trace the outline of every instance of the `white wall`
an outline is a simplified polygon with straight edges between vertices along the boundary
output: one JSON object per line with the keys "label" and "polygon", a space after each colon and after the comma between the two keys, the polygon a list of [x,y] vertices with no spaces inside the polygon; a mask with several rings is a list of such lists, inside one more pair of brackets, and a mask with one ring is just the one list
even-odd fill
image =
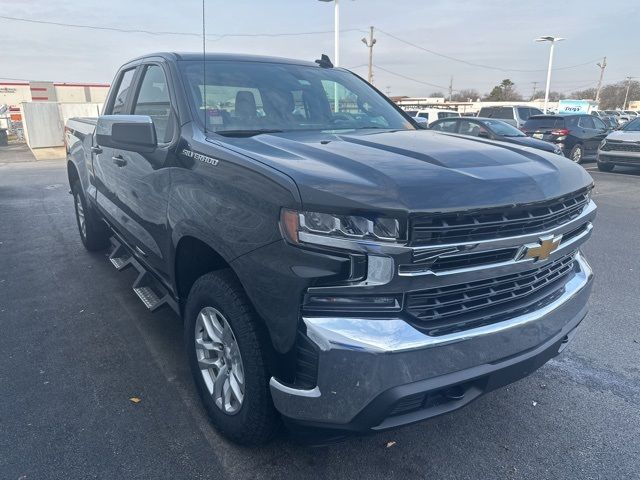
{"label": "white wall", "polygon": [[64,146],[64,126],[67,120],[72,117],[97,117],[102,108],[102,103],[67,103],[45,102],[22,102],[23,126],[27,143],[31,149],[39,148]]}

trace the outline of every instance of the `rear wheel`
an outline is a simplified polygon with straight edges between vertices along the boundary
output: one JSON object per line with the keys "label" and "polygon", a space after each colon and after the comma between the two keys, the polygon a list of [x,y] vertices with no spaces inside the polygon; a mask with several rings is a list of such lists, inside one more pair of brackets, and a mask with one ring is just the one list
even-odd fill
{"label": "rear wheel", "polygon": [[107,228],[100,220],[93,209],[89,207],[84,197],[79,181],[76,181],[72,186],[72,191],[77,224],[81,240],[86,249],[90,251],[98,251],[104,249],[109,243],[109,233]]}
{"label": "rear wheel", "polygon": [[233,441],[245,445],[264,444],[274,436],[279,424],[279,416],[272,402],[269,387],[270,374],[267,367],[265,345],[255,313],[237,279],[230,270],[221,270],[203,276],[197,280],[190,291],[185,309],[185,342],[190,365],[199,394],[212,422],[218,430]]}
{"label": "rear wheel", "polygon": [[578,144],[573,147],[570,153],[569,158],[574,162],[579,164],[582,163],[584,155],[584,151],[583,146]]}
{"label": "rear wheel", "polygon": [[599,159],[597,162],[597,166],[600,171],[605,172],[609,172],[613,171],[614,167],[614,164],[601,162]]}

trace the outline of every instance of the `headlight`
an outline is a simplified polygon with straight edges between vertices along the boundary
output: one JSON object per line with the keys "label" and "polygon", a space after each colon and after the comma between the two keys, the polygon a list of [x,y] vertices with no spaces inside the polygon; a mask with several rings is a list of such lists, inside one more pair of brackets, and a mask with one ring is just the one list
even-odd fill
{"label": "headlight", "polygon": [[[302,241],[309,243],[323,243],[311,241],[316,236],[331,237],[358,240],[370,240],[384,242],[398,242],[401,238],[400,222],[396,219],[385,217],[369,217],[345,215],[338,215],[316,212],[300,212],[292,210],[283,209],[281,213],[281,225],[283,234],[291,243],[298,244]],[[307,237],[301,240],[301,236]]]}
{"label": "headlight", "polygon": [[600,149],[604,148],[605,144],[606,146],[607,140],[605,139],[603,139],[600,144],[599,147]]}

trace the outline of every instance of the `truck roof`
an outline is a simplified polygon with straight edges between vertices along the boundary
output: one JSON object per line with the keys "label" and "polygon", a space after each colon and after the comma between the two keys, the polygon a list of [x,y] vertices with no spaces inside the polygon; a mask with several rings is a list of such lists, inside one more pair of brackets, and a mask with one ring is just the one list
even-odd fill
{"label": "truck roof", "polygon": [[[308,66],[318,66],[312,61],[308,61],[285,58],[277,57],[246,54],[226,53],[217,52],[213,53],[205,53],[205,61],[235,61],[250,62],[273,63],[292,64]],[[203,52],[154,52],[137,57],[129,61],[133,61],[151,57],[162,57],[170,60],[179,61],[203,61]]]}

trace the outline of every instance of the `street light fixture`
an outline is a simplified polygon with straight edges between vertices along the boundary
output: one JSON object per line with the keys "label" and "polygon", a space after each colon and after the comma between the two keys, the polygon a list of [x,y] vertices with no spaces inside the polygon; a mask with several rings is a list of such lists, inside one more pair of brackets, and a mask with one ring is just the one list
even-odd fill
{"label": "street light fixture", "polygon": [[544,42],[546,41],[551,43],[548,66],[546,86],[544,106],[543,110],[546,115],[547,109],[549,96],[551,75],[553,58],[554,47],[556,42],[564,40],[565,39],[560,37],[546,36],[542,36],[534,40],[537,42]]}

